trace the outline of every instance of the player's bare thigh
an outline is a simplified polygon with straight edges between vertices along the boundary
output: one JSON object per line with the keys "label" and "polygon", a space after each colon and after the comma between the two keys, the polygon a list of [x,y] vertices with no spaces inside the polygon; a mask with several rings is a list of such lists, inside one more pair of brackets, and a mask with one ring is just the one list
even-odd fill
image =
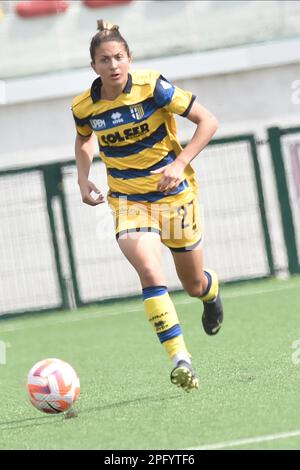
{"label": "player's bare thigh", "polygon": [[200,243],[195,249],[191,251],[179,252],[171,251],[174,261],[177,273],[183,287],[187,292],[190,296],[199,297],[204,292],[207,286],[207,278],[204,273],[204,262],[203,249]]}
{"label": "player's bare thigh", "polygon": [[166,285],[166,279],[162,268],[161,245],[160,235],[158,233],[148,232],[131,232],[120,235],[118,239],[118,243],[121,250],[125,256],[138,273],[141,283],[143,288],[158,285]]}

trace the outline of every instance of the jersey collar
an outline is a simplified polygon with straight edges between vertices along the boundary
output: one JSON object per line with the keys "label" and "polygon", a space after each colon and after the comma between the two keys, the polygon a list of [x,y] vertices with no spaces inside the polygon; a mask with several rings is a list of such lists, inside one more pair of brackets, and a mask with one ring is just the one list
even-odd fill
{"label": "jersey collar", "polygon": [[[102,82],[101,77],[97,77],[92,84],[90,92],[93,103],[95,103],[101,99],[101,92]],[[123,93],[129,94],[131,92],[132,86],[132,77],[130,73],[129,72],[127,82],[123,90]]]}

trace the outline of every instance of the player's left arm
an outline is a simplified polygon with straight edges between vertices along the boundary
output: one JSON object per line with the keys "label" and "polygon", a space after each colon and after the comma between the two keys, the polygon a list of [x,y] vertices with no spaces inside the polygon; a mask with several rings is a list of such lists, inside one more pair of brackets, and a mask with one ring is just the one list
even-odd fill
{"label": "player's left arm", "polygon": [[157,190],[167,193],[176,188],[181,182],[183,173],[187,165],[203,150],[215,133],[218,127],[218,122],[215,116],[203,106],[197,102],[195,100],[186,117],[197,126],[194,134],[189,142],[181,152],[177,156],[174,162],[158,170],[153,171],[152,174],[162,173],[162,177],[158,184]]}
{"label": "player's left arm", "polygon": [[181,162],[185,167],[202,151],[212,138],[216,131],[218,127],[218,122],[215,116],[202,105],[195,101],[186,117],[197,126],[195,132],[190,141],[181,152],[177,157],[175,161]]}

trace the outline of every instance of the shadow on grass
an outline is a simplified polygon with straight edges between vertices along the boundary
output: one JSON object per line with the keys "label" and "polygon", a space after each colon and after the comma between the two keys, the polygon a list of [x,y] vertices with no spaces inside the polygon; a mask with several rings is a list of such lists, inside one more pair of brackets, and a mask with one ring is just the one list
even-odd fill
{"label": "shadow on grass", "polygon": [[0,422],[0,432],[5,430],[14,429],[20,429],[30,427],[34,427],[44,425],[55,424],[59,421],[56,419],[51,422],[49,418],[57,418],[62,415],[55,415],[46,415],[34,418],[35,417],[29,418],[27,418],[16,420]]}
{"label": "shadow on grass", "polygon": [[[48,415],[37,417],[25,418],[17,420],[0,422],[0,431],[14,429],[21,429],[40,426],[57,424],[59,422],[58,418],[63,421],[70,421],[66,419],[65,414],[59,413],[61,414],[56,414]],[[76,416],[75,417],[93,412],[101,411],[106,410],[141,404],[149,402],[159,402],[181,398],[181,395],[171,395],[173,396],[161,397],[162,396],[150,397],[151,396],[137,398],[132,400],[128,400],[124,401],[111,403],[95,407],[79,408],[78,409],[75,407]]]}
{"label": "shadow on grass", "polygon": [[132,400],[128,400],[119,402],[110,403],[105,405],[101,405],[96,407],[91,407],[83,408],[77,412],[81,414],[89,413],[91,412],[107,410],[117,408],[124,407],[132,405],[136,405],[143,404],[149,402],[162,402],[164,401],[177,399],[182,397],[178,394],[176,395],[168,396],[160,397],[162,396],[150,397],[151,396],[144,397],[140,397]]}

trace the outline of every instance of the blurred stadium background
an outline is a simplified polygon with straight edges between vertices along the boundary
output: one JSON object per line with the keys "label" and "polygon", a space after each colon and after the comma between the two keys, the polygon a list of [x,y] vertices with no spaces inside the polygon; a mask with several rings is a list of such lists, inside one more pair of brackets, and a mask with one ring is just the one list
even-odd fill
{"label": "blurred stadium background", "polygon": [[[136,68],[154,68],[178,85],[195,93],[200,101],[217,116],[221,126],[213,141],[193,163],[200,180],[200,200],[204,223],[207,265],[214,266],[223,282],[299,273],[300,233],[300,3],[292,1],[199,1],[88,0],[84,1],[36,0],[32,1],[0,1],[0,226],[0,315],[18,312],[70,308],[115,297],[124,297],[141,293],[138,278],[120,252],[114,238],[111,214],[106,206],[92,208],[82,204],[77,186],[74,159],[74,125],[70,108],[72,97],[89,87],[95,75],[89,66],[89,44],[99,17],[118,23],[131,48]],[[164,250],[165,264],[170,290],[180,288],[168,251]],[[102,163],[95,159],[91,179],[105,191],[107,187]],[[191,135],[194,127],[186,120],[178,118],[180,138],[183,144]]]}

